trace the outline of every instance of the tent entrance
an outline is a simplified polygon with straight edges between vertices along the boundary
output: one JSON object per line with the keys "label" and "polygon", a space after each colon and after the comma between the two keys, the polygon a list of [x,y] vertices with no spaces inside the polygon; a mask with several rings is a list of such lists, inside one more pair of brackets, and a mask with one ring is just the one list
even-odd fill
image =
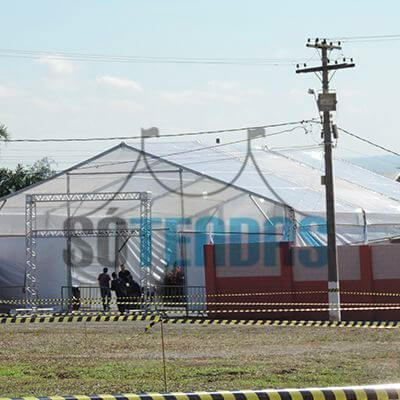
{"label": "tent entrance", "polygon": [[[141,285],[144,289],[144,297],[148,296],[150,292],[150,285],[152,253],[151,235],[152,231],[151,216],[151,192],[104,192],[102,193],[64,193],[42,194],[30,194],[26,195],[25,209],[25,229],[26,251],[25,286],[26,297],[28,302],[38,299],[39,295],[38,289],[39,285],[38,278],[39,277],[37,260],[37,239],[42,238],[63,237],[67,238],[67,243],[70,251],[71,237],[83,237],[98,236],[109,237],[111,236],[128,238],[134,236],[140,237],[140,251]],[[120,201],[136,201],[140,202],[140,223],[139,228],[132,229],[116,227],[116,229],[70,229],[69,222],[66,229],[37,229],[37,204],[58,202],[66,203],[67,211],[69,210],[69,203],[76,202],[86,202],[95,201],[99,202]]]}

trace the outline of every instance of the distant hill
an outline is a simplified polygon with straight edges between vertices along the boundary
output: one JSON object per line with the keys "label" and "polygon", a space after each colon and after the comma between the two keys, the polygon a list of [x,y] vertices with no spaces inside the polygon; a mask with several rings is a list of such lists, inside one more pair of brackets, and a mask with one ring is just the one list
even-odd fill
{"label": "distant hill", "polygon": [[373,171],[377,173],[388,177],[394,179],[400,174],[400,157],[393,155],[383,155],[381,156],[362,157],[347,159],[352,163]]}

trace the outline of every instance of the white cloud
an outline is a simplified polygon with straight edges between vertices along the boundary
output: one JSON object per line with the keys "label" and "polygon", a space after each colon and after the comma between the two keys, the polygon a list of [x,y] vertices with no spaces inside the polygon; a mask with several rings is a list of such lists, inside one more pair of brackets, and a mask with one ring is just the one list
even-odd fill
{"label": "white cloud", "polygon": [[179,91],[167,91],[161,92],[161,97],[168,102],[176,104],[200,104],[213,103],[240,104],[245,100],[253,97],[262,95],[262,93],[259,89],[242,87],[238,82],[214,80],[207,82],[204,89],[199,89],[191,90],[191,89]]}
{"label": "white cloud", "polygon": [[137,92],[142,91],[142,87],[136,82],[135,81],[117,77],[111,76],[103,76],[96,79],[97,83],[101,84],[102,85],[117,88],[126,89]]}
{"label": "white cloud", "polygon": [[39,64],[46,65],[52,73],[57,74],[63,75],[68,74],[72,74],[75,70],[74,64],[70,61],[66,59],[56,56],[42,56],[44,57],[40,57],[37,61]]}
{"label": "white cloud", "polygon": [[144,109],[144,107],[140,104],[127,100],[110,100],[105,104],[109,107],[119,111],[140,111]]}
{"label": "white cloud", "polygon": [[21,92],[16,89],[0,85],[0,97],[4,97],[8,98],[11,97],[15,97],[19,95],[20,93]]}
{"label": "white cloud", "polygon": [[212,80],[207,82],[207,86],[210,88],[217,90],[228,91],[236,90],[239,88],[239,84],[236,82],[230,81],[226,81]]}
{"label": "white cloud", "polygon": [[171,103],[176,104],[206,104],[211,102],[218,103],[223,103],[236,104],[240,103],[240,98],[234,95],[228,94],[220,93],[210,90],[185,90],[183,91],[167,91],[161,92],[161,98]]}
{"label": "white cloud", "polygon": [[59,102],[52,101],[44,98],[34,96],[34,97],[31,98],[31,102],[33,106],[45,112],[54,112],[63,110],[65,111],[64,107]]}
{"label": "white cloud", "polygon": [[263,91],[258,88],[248,87],[243,86],[240,82],[231,81],[217,80],[212,80],[207,82],[207,87],[219,92],[234,94],[235,95],[242,98],[252,96],[258,96],[263,95]]}

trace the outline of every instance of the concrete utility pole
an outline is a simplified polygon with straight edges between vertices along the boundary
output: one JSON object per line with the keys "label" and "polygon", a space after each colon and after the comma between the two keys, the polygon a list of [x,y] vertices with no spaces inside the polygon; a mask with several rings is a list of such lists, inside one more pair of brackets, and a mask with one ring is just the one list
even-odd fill
{"label": "concrete utility pole", "polygon": [[297,67],[296,73],[322,73],[322,92],[318,97],[318,105],[319,111],[323,116],[323,122],[322,135],[324,140],[325,176],[322,177],[321,182],[326,188],[327,239],[328,263],[328,299],[330,307],[329,316],[330,320],[341,321],[339,274],[337,256],[335,209],[334,182],[332,152],[333,147],[332,134],[337,139],[337,130],[335,125],[331,126],[331,111],[336,111],[336,92],[329,92],[329,71],[354,67],[355,65],[353,62],[347,63],[345,58],[340,65],[337,61],[331,64],[328,55],[328,51],[341,50],[340,42],[337,43],[329,42],[325,39],[322,40],[316,39],[313,44],[309,38],[306,46],[320,50],[322,63],[320,67],[302,68]]}

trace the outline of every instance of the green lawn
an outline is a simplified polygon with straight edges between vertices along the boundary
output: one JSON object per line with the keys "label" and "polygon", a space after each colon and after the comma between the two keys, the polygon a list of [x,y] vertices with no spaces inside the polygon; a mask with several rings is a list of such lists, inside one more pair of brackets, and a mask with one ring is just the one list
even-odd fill
{"label": "green lawn", "polygon": [[[168,391],[231,390],[383,383],[400,382],[400,331],[346,328],[267,327],[165,325]],[[160,330],[159,326],[154,327],[150,333],[144,333],[144,323],[88,323],[84,324],[5,325],[0,327],[0,397],[106,393],[153,391],[164,391]]]}

